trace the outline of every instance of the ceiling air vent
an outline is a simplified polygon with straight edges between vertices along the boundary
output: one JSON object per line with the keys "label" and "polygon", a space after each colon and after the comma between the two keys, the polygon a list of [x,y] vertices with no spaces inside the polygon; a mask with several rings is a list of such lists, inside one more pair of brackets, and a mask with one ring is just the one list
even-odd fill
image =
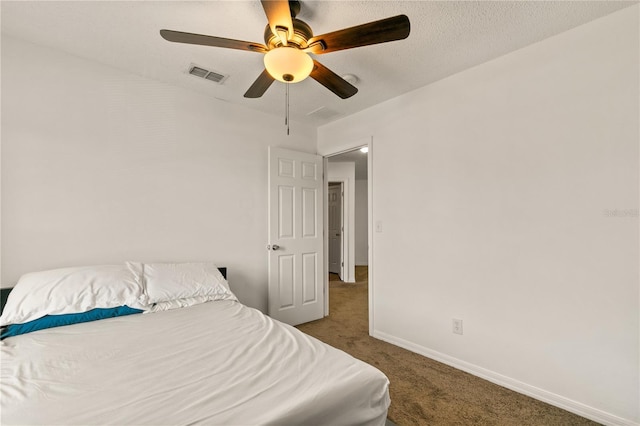
{"label": "ceiling air vent", "polygon": [[221,74],[217,72],[208,70],[198,66],[192,64],[189,68],[189,74],[202,78],[212,81],[216,83],[221,84],[228,78],[228,75]]}

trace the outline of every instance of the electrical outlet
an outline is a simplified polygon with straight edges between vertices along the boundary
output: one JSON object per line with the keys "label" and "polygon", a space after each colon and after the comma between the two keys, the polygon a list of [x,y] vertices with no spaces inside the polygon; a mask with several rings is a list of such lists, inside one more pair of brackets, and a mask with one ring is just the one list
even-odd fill
{"label": "electrical outlet", "polygon": [[463,333],[463,320],[454,318],[453,321],[452,319],[453,325],[452,330],[454,334],[457,334],[462,335]]}

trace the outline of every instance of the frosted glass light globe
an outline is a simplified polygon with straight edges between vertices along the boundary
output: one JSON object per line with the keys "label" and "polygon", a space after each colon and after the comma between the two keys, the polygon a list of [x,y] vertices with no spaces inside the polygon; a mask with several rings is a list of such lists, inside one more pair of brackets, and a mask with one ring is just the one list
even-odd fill
{"label": "frosted glass light globe", "polygon": [[279,81],[287,83],[294,83],[299,82],[307,78],[313,69],[313,61],[308,54],[294,47],[279,47],[267,52],[264,56],[264,60],[265,68],[273,78]]}

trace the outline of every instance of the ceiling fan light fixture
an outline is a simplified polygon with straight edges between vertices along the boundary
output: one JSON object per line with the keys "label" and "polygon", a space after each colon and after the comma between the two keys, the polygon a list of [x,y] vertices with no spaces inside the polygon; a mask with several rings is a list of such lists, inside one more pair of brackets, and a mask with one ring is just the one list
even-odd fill
{"label": "ceiling fan light fixture", "polygon": [[283,46],[271,50],[264,55],[264,61],[265,67],[269,74],[276,80],[287,83],[296,83],[301,81],[308,77],[313,69],[314,64],[310,56],[301,50],[294,47],[287,47]]}

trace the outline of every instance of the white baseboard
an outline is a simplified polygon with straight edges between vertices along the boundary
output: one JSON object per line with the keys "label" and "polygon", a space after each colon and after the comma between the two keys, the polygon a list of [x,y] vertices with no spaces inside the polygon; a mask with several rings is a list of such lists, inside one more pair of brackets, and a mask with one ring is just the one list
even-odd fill
{"label": "white baseboard", "polygon": [[603,411],[598,409],[517,380],[467,362],[413,343],[377,330],[373,330],[373,337],[395,345],[448,365],[509,389],[520,393],[605,425],[614,426],[640,426],[640,424]]}

